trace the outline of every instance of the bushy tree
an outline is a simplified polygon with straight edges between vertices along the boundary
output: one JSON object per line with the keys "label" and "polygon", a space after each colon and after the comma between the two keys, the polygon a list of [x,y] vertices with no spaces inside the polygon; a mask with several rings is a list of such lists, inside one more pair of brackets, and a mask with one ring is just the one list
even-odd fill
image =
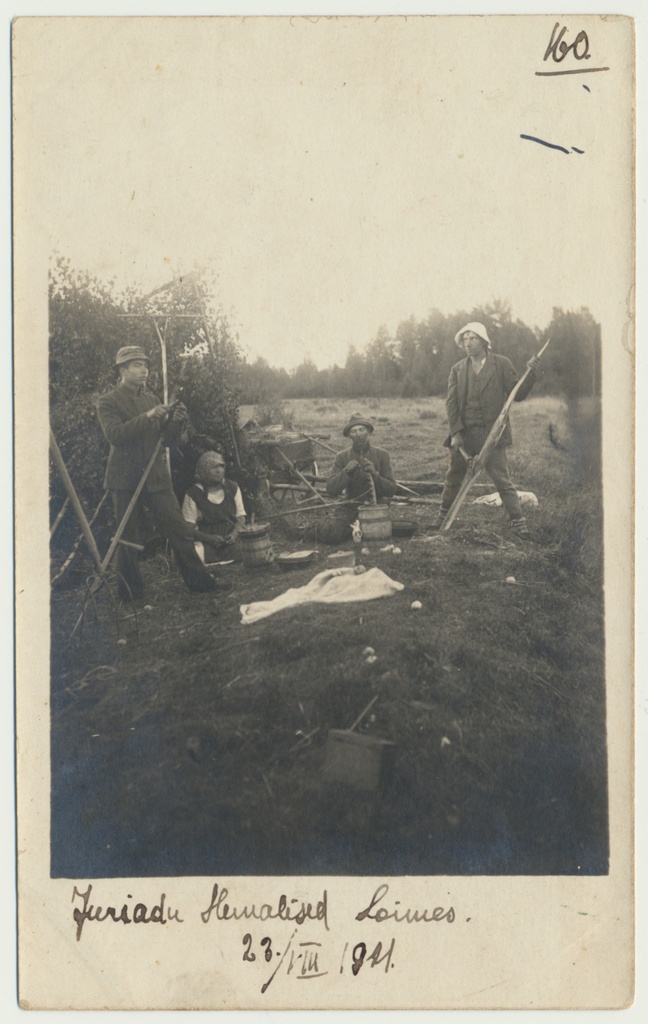
{"label": "bushy tree", "polygon": [[290,380],[285,392],[287,397],[304,397],[309,398],[318,396],[322,394],[319,385],[319,371],[310,356],[305,356],[302,362],[294,369],[290,375]]}
{"label": "bushy tree", "polygon": [[[192,420],[192,433],[185,453],[175,452],[172,461],[189,478],[181,484],[189,484],[198,452],[217,444],[236,466],[237,460],[237,426],[239,354],[228,317],[218,306],[204,279],[196,275],[180,278],[146,297],[134,289],[119,292],[112,281],[104,283],[84,272],[75,271],[68,260],[59,257],[50,269],[49,291],[50,422],[55,436],[86,513],[90,515],[101,499],[108,446],[97,422],[96,398],[118,381],[113,359],[121,345],[140,344],[151,358],[150,388],[163,398],[163,367],[161,337],[165,340],[169,397],[184,400]],[[55,536],[60,547],[69,545],[78,528],[70,512]],[[53,470],[51,480],[52,517],[56,515],[66,496],[58,474]],[[108,507],[96,526],[97,530],[111,526]]]}
{"label": "bushy tree", "polygon": [[275,368],[270,366],[266,359],[259,357],[252,363],[245,361],[240,364],[239,371],[240,390],[242,403],[251,405],[266,404],[277,396],[285,395],[290,383],[289,373],[283,368]]}
{"label": "bushy tree", "polygon": [[550,344],[543,358],[544,382],[547,389],[564,395],[569,399],[589,397],[600,397],[601,381],[601,329],[587,308],[582,308],[577,311],[565,311],[554,307],[551,321],[541,335],[541,344],[550,338]]}

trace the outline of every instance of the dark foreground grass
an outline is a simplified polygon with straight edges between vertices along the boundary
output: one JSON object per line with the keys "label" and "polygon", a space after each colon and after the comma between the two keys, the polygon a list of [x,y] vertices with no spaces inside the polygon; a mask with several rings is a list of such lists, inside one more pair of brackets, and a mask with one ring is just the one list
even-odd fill
{"label": "dark foreground grass", "polygon": [[[607,800],[600,503],[596,449],[582,440],[598,436],[582,409],[568,418],[556,403],[536,402],[516,412],[515,477],[541,499],[530,520],[536,543],[520,543],[511,537],[499,511],[469,504],[447,537],[427,536],[436,509],[413,505],[400,514],[419,519],[420,530],[396,555],[374,551],[366,560],[405,584],[404,592],[387,600],[340,606],[306,606],[242,627],[238,605],[307,583],[315,568],[291,572],[225,567],[236,587],[230,596],[190,596],[161,555],[144,564],[151,606],[126,619],[113,602],[111,585],[103,589],[78,641],[66,642],[80,606],[82,591],[55,593],[53,602],[52,789],[52,873],[57,876],[200,874],[595,874],[607,872]],[[395,743],[392,769],[382,790],[370,793],[324,779],[327,731],[349,727],[375,696],[359,731]],[[395,456],[412,428],[389,412]],[[564,452],[547,439],[550,419],[568,449]],[[421,449],[418,471],[422,477],[430,465]],[[373,646],[378,660],[369,665],[362,651]]]}

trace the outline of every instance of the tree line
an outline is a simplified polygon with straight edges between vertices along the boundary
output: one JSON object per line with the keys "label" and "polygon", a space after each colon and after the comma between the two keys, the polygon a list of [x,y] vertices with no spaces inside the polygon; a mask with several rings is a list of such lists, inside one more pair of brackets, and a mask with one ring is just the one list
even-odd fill
{"label": "tree line", "polygon": [[499,302],[445,315],[435,308],[422,320],[410,317],[399,324],[392,336],[383,325],[362,351],[350,346],[344,366],[335,365],[320,370],[308,356],[292,372],[273,367],[262,357],[241,367],[242,397],[246,404],[266,403],[276,398],[402,397],[407,398],[445,394],[450,368],[461,356],[454,340],[456,332],[469,321],[485,323],[496,352],[508,356],[519,371],[549,337],[552,342],[543,359],[543,375],[535,393],[562,394],[569,398],[600,394],[600,327],[586,308],[570,311],[554,308],[550,322],[544,330],[530,328],[519,319],[513,320],[509,303]]}
{"label": "tree line", "polygon": [[[237,426],[240,404],[262,405],[291,398],[350,397],[413,397],[444,394],[450,369],[460,356],[453,336],[466,322],[478,320],[486,325],[496,351],[509,356],[519,371],[550,335],[552,343],[543,359],[543,374],[535,393],[562,394],[569,398],[600,394],[600,328],[586,308],[571,312],[554,308],[552,319],[542,332],[512,318],[509,305],[503,302],[446,315],[435,309],[422,321],[411,317],[399,324],[393,336],[382,326],[362,351],[351,346],[344,365],[319,370],[308,357],[292,372],[270,366],[263,358],[247,363],[241,353],[235,328],[219,301],[217,283],[199,274],[182,277],[147,295],[135,288],[123,289],[73,268],[69,260],[59,257],[52,265],[49,282],[49,349],[50,423],[84,507],[91,513],[101,499],[108,447],[96,418],[96,397],[116,384],[114,357],[121,345],[141,344],[151,358],[149,387],[163,397],[163,338],[169,397],[181,399],[187,406],[192,426],[187,443],[169,453],[178,490],[190,484],[197,451],[219,447],[245,491],[252,493],[258,467],[253,449]],[[53,521],[66,498],[62,484],[55,471],[51,475],[51,517]],[[69,515],[56,541],[66,545],[75,528]],[[102,514],[109,529],[107,508]]]}

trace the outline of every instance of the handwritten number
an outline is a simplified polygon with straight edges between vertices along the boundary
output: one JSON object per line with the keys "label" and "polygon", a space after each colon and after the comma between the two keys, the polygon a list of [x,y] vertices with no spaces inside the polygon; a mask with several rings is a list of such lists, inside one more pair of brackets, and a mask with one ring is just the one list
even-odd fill
{"label": "handwritten number", "polygon": [[[589,48],[589,43],[587,35],[584,31],[580,31],[573,44],[573,49],[574,55],[577,60],[590,59]],[[578,48],[581,43],[584,45],[581,53],[578,52]]]}
{"label": "handwritten number", "polygon": [[377,966],[382,963],[385,962],[384,972],[388,973],[391,963],[391,959],[395,944],[395,939],[392,939],[390,946],[386,949],[385,953],[381,956],[382,950],[382,943],[378,942],[375,948],[368,958],[371,963],[372,968]]}
{"label": "handwritten number", "polygon": [[270,962],[272,958],[273,954],[271,946],[271,941],[270,937],[264,937],[261,941],[261,946],[266,946],[265,952],[264,954],[266,962]]}
{"label": "handwritten number", "polygon": [[352,965],[352,972],[354,976],[357,976],[364,962],[366,956],[367,950],[366,944],[363,942],[359,942],[354,947],[352,953],[353,964]]}
{"label": "handwritten number", "polygon": [[[560,23],[556,22],[552,31],[549,43],[544,55],[544,62],[551,56],[554,62],[558,63],[562,62],[571,51],[575,59],[579,61],[584,60],[588,60],[592,57],[589,52],[589,42],[587,34],[583,31],[579,32],[572,44],[567,44],[563,39],[568,29],[564,26],[560,28]],[[559,28],[561,29],[556,37],[556,33]]]}
{"label": "handwritten number", "polygon": [[256,955],[251,952],[252,938],[251,933],[246,933],[243,938],[243,944],[247,946],[243,954],[243,961],[254,962],[256,959]]}

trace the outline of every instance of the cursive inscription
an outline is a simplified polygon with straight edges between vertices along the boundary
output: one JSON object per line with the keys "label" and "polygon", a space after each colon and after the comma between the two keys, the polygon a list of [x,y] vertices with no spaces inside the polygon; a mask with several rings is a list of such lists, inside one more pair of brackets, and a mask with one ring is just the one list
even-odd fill
{"label": "cursive inscription", "polygon": [[328,917],[328,901],[327,890],[323,890],[322,898],[315,904],[294,898],[288,899],[287,894],[281,894],[277,903],[264,903],[236,906],[226,902],[229,896],[229,890],[214,883],[212,890],[210,905],[201,914],[202,922],[207,924],[212,915],[219,921],[233,921],[253,919],[260,921],[278,920],[291,921],[299,926],[308,920],[323,921],[327,931],[329,930]]}
{"label": "cursive inscription", "polygon": [[400,900],[396,899],[386,905],[382,905],[390,892],[388,883],[382,883],[376,889],[367,907],[356,914],[356,921],[373,920],[379,923],[388,920],[396,922],[409,924],[421,922],[431,923],[444,920],[448,923],[452,923],[456,917],[453,907],[446,909],[437,906],[433,909],[423,908],[402,908]]}
{"label": "cursive inscription", "polygon": [[[81,906],[76,906],[73,911],[73,918],[76,924],[76,940],[80,941],[85,922],[102,922],[107,920],[125,925],[134,924],[166,924],[173,921],[184,923],[178,911],[166,906],[166,894],[162,893],[159,902],[150,908],[142,902],[138,902],[133,905],[125,902],[119,910],[113,906],[104,907],[90,903],[93,887],[90,883],[84,893],[74,887],[71,901],[82,900]],[[133,899],[132,894],[127,894],[128,901]]]}

